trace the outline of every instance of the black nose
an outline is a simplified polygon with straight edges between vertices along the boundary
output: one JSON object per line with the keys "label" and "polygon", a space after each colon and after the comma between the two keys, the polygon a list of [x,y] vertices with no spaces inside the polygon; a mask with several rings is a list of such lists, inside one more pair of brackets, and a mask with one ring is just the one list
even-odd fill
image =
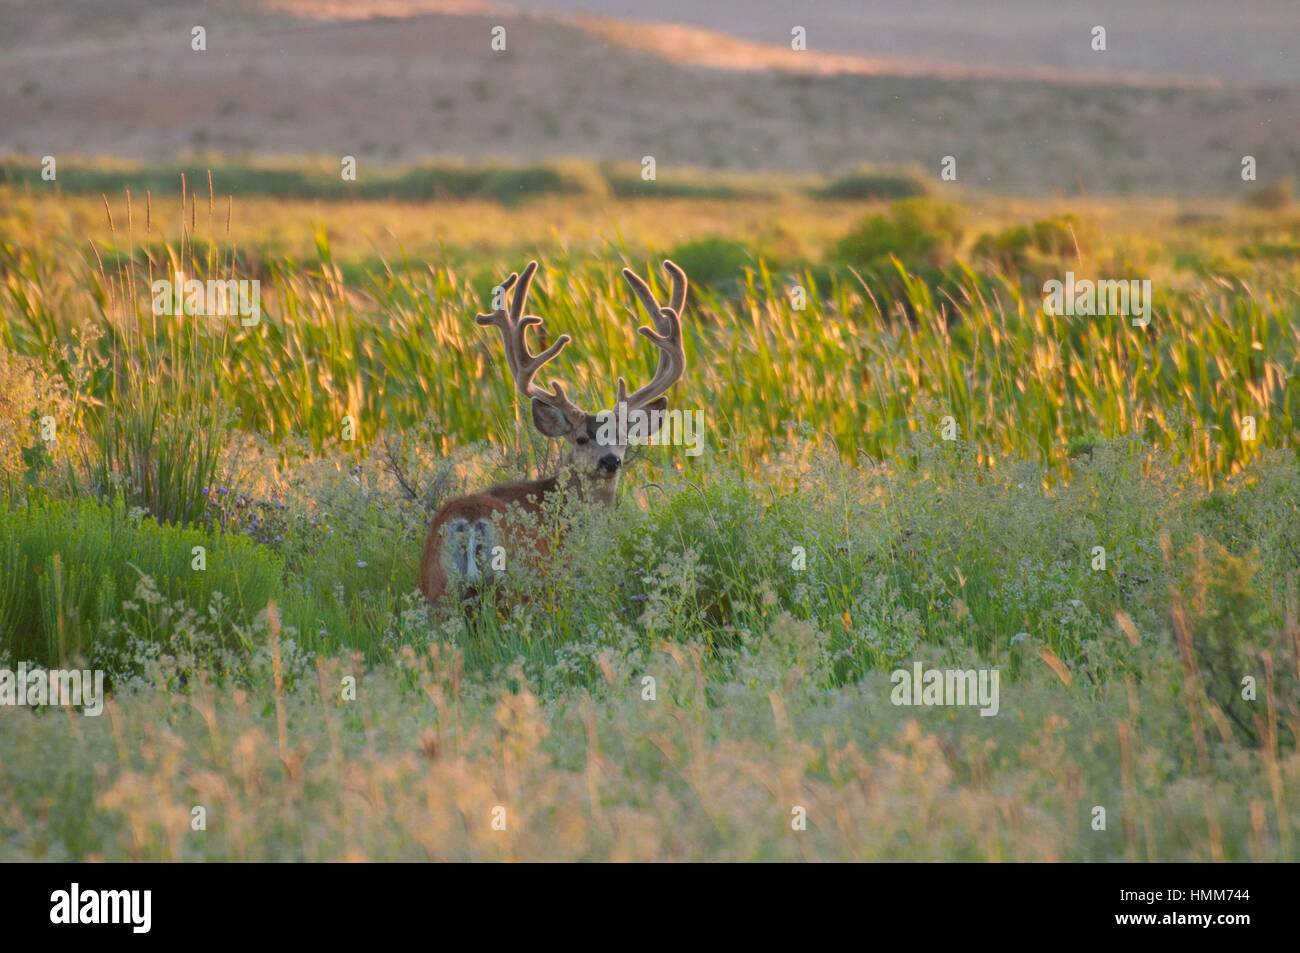
{"label": "black nose", "polygon": [[601,469],[607,472],[616,472],[621,466],[621,459],[614,454],[607,454],[599,460],[598,464]]}

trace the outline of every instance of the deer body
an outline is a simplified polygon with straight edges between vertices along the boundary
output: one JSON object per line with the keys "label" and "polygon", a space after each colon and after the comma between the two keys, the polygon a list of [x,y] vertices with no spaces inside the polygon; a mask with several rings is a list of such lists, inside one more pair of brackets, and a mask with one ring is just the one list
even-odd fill
{"label": "deer body", "polygon": [[683,374],[685,363],[679,319],[688,287],[685,274],[672,262],[664,261],[673,286],[669,307],[661,307],[644,281],[628,269],[622,272],[656,325],[637,329],[661,350],[653,381],[629,396],[624,379],[619,377],[614,411],[588,414],[569,401],[561,384],[553,382],[550,392],[532,385],[532,377],[567,345],[570,336],[562,335],[540,355],[529,354],[524,336],[528,327],[542,324],[542,318],[522,314],[537,262],[531,262],[520,277],[512,274],[501,286],[516,289],[510,309],[477,316],[480,326],[494,325],[500,330],[507,362],[519,393],[529,398],[534,426],[544,435],[569,442],[558,474],[536,481],[509,481],[448,501],[434,514],[424,545],[419,570],[420,590],[435,605],[450,595],[466,596],[504,575],[513,559],[549,559],[550,547],[546,534],[540,534],[547,505],[556,496],[569,495],[608,506],[613,504],[627,444],[624,438],[610,436],[607,414],[626,406],[626,420],[647,414],[638,423],[647,439],[658,430],[668,401],[663,395]]}

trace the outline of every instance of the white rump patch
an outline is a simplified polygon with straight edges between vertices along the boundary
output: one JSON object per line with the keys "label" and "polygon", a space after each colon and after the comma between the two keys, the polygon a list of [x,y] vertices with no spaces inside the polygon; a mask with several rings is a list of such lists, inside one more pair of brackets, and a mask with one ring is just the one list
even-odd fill
{"label": "white rump patch", "polygon": [[457,519],[446,524],[442,552],[442,565],[449,579],[469,585],[476,585],[485,578],[500,575],[491,566],[493,549],[497,544],[497,531],[491,520],[483,519],[475,520]]}

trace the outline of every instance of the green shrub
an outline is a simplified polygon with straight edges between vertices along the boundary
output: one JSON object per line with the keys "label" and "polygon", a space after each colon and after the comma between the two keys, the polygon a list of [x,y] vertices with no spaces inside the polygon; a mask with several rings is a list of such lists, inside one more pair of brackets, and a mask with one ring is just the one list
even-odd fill
{"label": "green shrub", "polygon": [[359,183],[358,194],[366,199],[401,199],[418,201],[443,198],[466,199],[488,199],[509,205],[540,196],[573,194],[584,190],[582,182],[550,165],[536,164],[517,168],[501,167],[460,168],[452,166],[419,166],[394,176]]}
{"label": "green shrub", "polygon": [[608,163],[601,168],[610,193],[619,198],[668,198],[719,199],[724,200],[754,197],[758,194],[755,189],[739,187],[711,177],[683,175],[645,180],[637,171]]}
{"label": "green shrub", "polygon": [[913,268],[925,265],[942,266],[951,262],[962,237],[962,213],[957,207],[921,199],[909,199],[897,203],[885,213],[868,216],[859,222],[834,245],[832,252],[834,258],[860,268],[874,269],[886,266],[891,256],[898,258],[906,267]]}
{"label": "green shrub", "polygon": [[978,239],[972,249],[973,254],[978,258],[988,260],[996,270],[1005,274],[1017,274],[1026,268],[1031,239],[1028,227],[1018,224],[994,234],[985,234]]}
{"label": "green shrub", "polygon": [[[73,163],[60,164],[58,184],[63,191],[93,195],[118,193],[128,189],[133,193],[171,194],[178,190],[183,176],[191,189],[204,190],[210,173],[215,194],[306,199],[340,199],[352,196],[373,200],[487,199],[509,204],[544,195],[572,194],[588,190],[583,178],[552,165],[466,167],[452,164],[420,165],[369,175],[354,183],[341,180],[336,169],[312,168],[304,169],[235,164],[173,166],[167,167],[101,169]],[[0,161],[0,185],[42,186],[39,162]]]}
{"label": "green shrub", "polygon": [[1063,215],[1037,221],[1028,226],[1020,225],[1010,227],[995,234],[985,234],[974,244],[973,253],[976,257],[986,259],[1001,273],[1013,275],[1044,269],[1059,270],[1061,262],[1077,259],[1078,255],[1087,251],[1089,243],[1087,231],[1074,215]]}
{"label": "green shrub", "polygon": [[741,240],[717,237],[710,237],[681,244],[671,250],[668,257],[685,270],[693,285],[723,290],[734,290],[742,284],[746,267],[752,265],[755,257],[747,244]]}
{"label": "green shrub", "polygon": [[[1296,646],[1289,634],[1274,625],[1269,606],[1259,596],[1260,565],[1254,552],[1237,558],[1217,542],[1197,539],[1191,548],[1190,563],[1186,568],[1185,632],[1207,699],[1222,712],[1242,742],[1257,748],[1269,737],[1266,692],[1291,704],[1297,697]],[[1286,748],[1294,747],[1294,724],[1285,708],[1277,719],[1278,741]],[[1245,678],[1253,679],[1255,695],[1247,694]]]}
{"label": "green shrub", "polygon": [[[124,601],[131,600],[144,574],[153,578],[165,598],[181,601],[198,612],[206,612],[215,593],[221,593],[247,619],[262,610],[280,587],[280,561],[248,540],[235,536],[220,536],[164,525],[128,511],[121,499],[110,505],[89,501],[66,503],[35,499],[21,507],[0,512],[0,644],[14,658],[53,664],[91,653],[110,620],[121,614]],[[206,570],[193,569],[196,546],[205,547]]]}
{"label": "green shrub", "polygon": [[863,170],[835,178],[824,186],[810,190],[812,196],[823,199],[854,200],[873,200],[882,199],[891,200],[923,197],[928,193],[924,183],[909,175],[874,172]]}

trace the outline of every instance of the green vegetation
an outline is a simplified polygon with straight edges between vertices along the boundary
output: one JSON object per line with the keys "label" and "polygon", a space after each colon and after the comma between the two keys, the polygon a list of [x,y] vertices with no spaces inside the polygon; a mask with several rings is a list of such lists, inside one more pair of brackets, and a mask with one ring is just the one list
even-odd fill
{"label": "green vegetation", "polygon": [[[115,694],[105,718],[0,706],[0,859],[627,859],[1296,860],[1300,810],[1300,501],[1297,262],[1262,250],[1300,242],[1300,221],[1246,210],[1152,238],[1119,240],[1086,214],[1041,207],[991,222],[974,207],[911,198],[860,207],[834,235],[784,219],[744,232],[702,200],[699,229],[674,228],[665,241],[570,247],[568,232],[484,251],[469,236],[422,260],[382,245],[369,261],[338,254],[329,223],[315,222],[309,259],[224,238],[111,232],[86,248],[72,196],[50,226],[14,192],[0,192],[0,220],[21,223],[0,247],[0,669],[23,662],[104,668]],[[640,380],[653,369],[620,268],[661,278],[652,263],[671,254],[695,280],[686,325],[689,368],[671,405],[705,413],[704,454],[663,446],[633,450],[614,511],[566,506],[564,544],[519,604],[504,590],[469,608],[427,608],[415,592],[415,567],[430,513],[449,495],[552,466],[555,452],[532,431],[500,368],[495,341],[472,322],[499,280],[533,254],[544,259],[531,307],[574,341],[554,369],[591,408],[608,404],[617,374]],[[1045,314],[1040,282],[1069,268],[1086,275],[1159,278],[1152,324]],[[151,281],[175,274],[262,279],[262,321],[152,313]],[[998,670],[999,711],[892,705],[891,671],[913,667]],[[439,209],[452,228],[476,236],[482,205]],[[610,200],[611,220],[648,200]],[[192,806],[207,807],[208,830],[191,830]],[[808,831],[791,831],[793,807],[807,810]],[[507,832],[491,829],[495,806],[507,810]]]}
{"label": "green vegetation", "polygon": [[928,193],[924,183],[918,176],[863,170],[836,178],[822,186],[811,189],[811,194],[818,198],[834,200],[864,200],[883,199],[890,200],[923,197]]}
{"label": "green vegetation", "polygon": [[[57,169],[57,188],[67,193],[96,195],[122,193],[168,195],[180,189],[182,177],[206,198],[210,175],[213,192],[220,196],[340,200],[344,199],[418,201],[485,199],[509,205],[543,197],[611,193],[620,197],[639,196],[732,199],[762,194],[762,190],[741,184],[722,183],[690,174],[668,174],[661,180],[645,181],[637,169],[616,164],[592,165],[578,162],[516,166],[490,166],[441,163],[367,169],[359,159],[355,176],[343,179],[341,166],[312,160],[305,163],[285,164],[192,163],[167,167],[124,165],[108,168],[92,163],[62,162]],[[39,160],[10,158],[0,160],[0,186],[39,189],[48,187]],[[892,197],[887,187],[876,195],[855,197]]]}
{"label": "green vegetation", "polygon": [[738,239],[711,237],[696,240],[676,246],[669,252],[668,257],[684,269],[697,289],[737,292],[743,288],[746,273],[755,263],[755,257],[748,244]]}
{"label": "green vegetation", "polygon": [[[1260,446],[1295,446],[1300,379],[1291,372],[1300,348],[1300,311],[1286,263],[1230,282],[1186,276],[1156,286],[1153,323],[1135,329],[1123,315],[1088,319],[1044,313],[1039,288],[1020,274],[973,270],[953,254],[962,233],[957,209],[908,200],[852,229],[821,263],[793,263],[778,271],[733,240],[713,239],[671,249],[702,270],[688,331],[693,370],[677,395],[683,405],[710,407],[710,433],[743,453],[760,453],[799,419],[831,433],[843,453],[888,457],[915,428],[922,402],[952,417],[975,441],[980,464],[1007,453],[1062,468],[1072,440],[1086,434],[1135,435],[1178,450],[1205,473],[1233,472]],[[515,407],[509,384],[495,367],[489,339],[468,321],[519,259],[478,263],[471,273],[435,263],[420,270],[397,258],[351,278],[335,260],[326,232],[317,231],[317,262],[260,259],[264,316],[259,325],[151,314],[150,284],[179,269],[198,277],[242,277],[222,243],[121,252],[117,273],[105,272],[103,253],[73,257],[15,245],[0,246],[0,270],[9,275],[0,343],[19,354],[36,355],[85,343],[98,363],[85,396],[98,408],[101,469],[143,472],[130,447],[151,447],[165,425],[164,404],[189,400],[235,413],[242,429],[278,441],[305,434],[318,449],[339,439],[344,417],[352,417],[361,447],[386,430],[405,431],[432,414],[455,430],[437,436],[439,452],[494,435],[493,415]],[[646,273],[657,252],[624,250],[608,258],[579,262],[560,255],[545,262],[536,301],[550,328],[582,342],[565,355],[565,371],[591,405],[607,402],[617,373],[648,373],[649,353],[638,345],[634,319],[614,320],[632,300],[618,273],[625,262]],[[174,506],[192,515],[213,444],[211,429],[192,433],[157,475]],[[139,366],[139,399],[126,400],[118,367]],[[77,334],[89,315],[95,339],[87,344]],[[1255,418],[1258,439],[1243,438],[1245,417]],[[796,285],[806,292],[802,311],[790,290]],[[1086,275],[1089,263],[1063,263]]]}
{"label": "green vegetation", "polygon": [[[0,576],[6,581],[0,592],[0,632],[4,633],[4,648],[11,657],[56,666],[87,655],[100,667],[114,667],[113,656],[125,650],[126,628],[114,621],[131,616],[129,606],[144,576],[156,581],[158,595],[206,617],[221,637],[233,636],[231,618],[253,617],[276,595],[283,577],[282,559],[248,540],[231,534],[209,534],[158,523],[118,503],[110,506],[84,501],[61,503],[37,500],[0,514]],[[154,626],[131,627],[135,636],[148,639]]]}
{"label": "green vegetation", "polygon": [[837,258],[861,268],[879,267],[888,263],[892,257],[913,268],[928,265],[936,266],[952,260],[962,236],[961,209],[951,205],[933,203],[917,198],[896,203],[886,213],[865,218],[837,243],[833,251]]}

